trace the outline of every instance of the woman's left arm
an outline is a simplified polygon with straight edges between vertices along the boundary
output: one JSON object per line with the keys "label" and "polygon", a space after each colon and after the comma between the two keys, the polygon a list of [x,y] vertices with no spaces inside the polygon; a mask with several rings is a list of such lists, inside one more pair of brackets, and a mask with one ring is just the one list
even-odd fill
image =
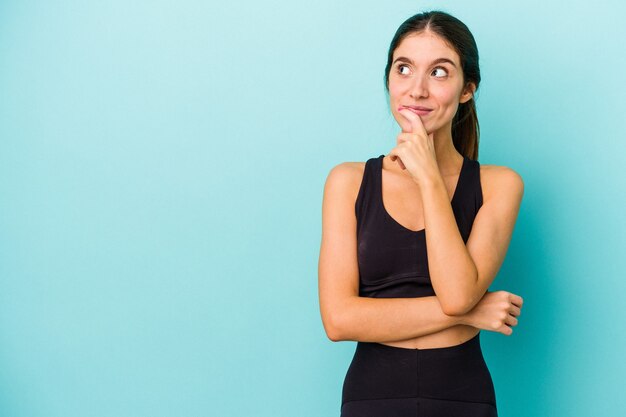
{"label": "woman's left arm", "polygon": [[443,311],[449,315],[463,315],[470,311],[482,298],[493,281],[503,262],[510,242],[522,199],[524,186],[521,176],[511,169],[503,166],[483,166],[481,172],[481,180],[483,192],[483,203],[474,220],[471,232],[466,245],[463,241],[457,225],[445,185],[441,176],[434,176],[430,181],[422,181],[420,185],[424,214],[429,272],[433,288],[440,301]]}
{"label": "woman's left arm", "polygon": [[437,166],[433,132],[427,132],[419,116],[406,108],[398,110],[410,123],[410,130],[398,134],[397,145],[389,152],[392,162],[397,159],[402,169],[406,169],[419,186],[422,198],[429,271],[432,285],[444,313],[448,315],[463,315],[470,311],[482,298],[493,281],[505,257],[519,210],[524,186],[521,177],[512,169],[502,166],[482,166],[480,174],[483,193],[483,203],[474,220],[471,232],[466,245],[462,240],[444,182]]}

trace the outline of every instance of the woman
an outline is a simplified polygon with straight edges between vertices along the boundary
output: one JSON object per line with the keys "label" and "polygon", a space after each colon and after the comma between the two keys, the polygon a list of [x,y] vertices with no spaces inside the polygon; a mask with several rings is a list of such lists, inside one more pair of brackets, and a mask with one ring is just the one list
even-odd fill
{"label": "woman", "polygon": [[464,23],[439,10],[415,14],[400,26],[390,45],[384,79],[391,112],[402,130],[389,154],[371,158],[364,162],[345,162],[333,167],[326,180],[322,213],[322,239],[319,263],[319,291],[322,322],[331,341],[351,340],[358,342],[343,385],[341,415],[345,417],[442,416],[451,417],[497,416],[494,385],[482,354],[479,338],[480,329],[509,334],[518,322],[523,298],[506,291],[488,292],[506,254],[523,195],[523,180],[512,168],[481,164],[477,161],[479,131],[474,98],[480,79],[477,48],[473,37]]}

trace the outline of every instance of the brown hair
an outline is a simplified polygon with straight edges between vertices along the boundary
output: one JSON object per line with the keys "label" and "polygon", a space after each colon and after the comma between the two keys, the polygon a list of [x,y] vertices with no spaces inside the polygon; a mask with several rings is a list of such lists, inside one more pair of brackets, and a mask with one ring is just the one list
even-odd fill
{"label": "brown hair", "polygon": [[[429,30],[443,38],[459,55],[465,83],[474,82],[477,91],[481,79],[480,75],[478,50],[473,36],[466,25],[458,19],[442,11],[434,10],[416,14],[403,22],[397,30],[390,44],[385,72],[385,90],[389,95],[389,76],[394,52],[403,39],[410,35]],[[454,146],[462,155],[474,160],[478,159],[479,127],[475,103],[475,95],[465,103],[460,103],[452,122],[451,132]]]}

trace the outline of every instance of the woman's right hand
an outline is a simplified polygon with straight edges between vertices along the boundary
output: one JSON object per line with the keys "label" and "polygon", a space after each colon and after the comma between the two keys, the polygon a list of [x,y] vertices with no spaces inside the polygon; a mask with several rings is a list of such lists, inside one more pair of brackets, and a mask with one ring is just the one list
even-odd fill
{"label": "woman's right hand", "polygon": [[493,331],[502,333],[506,335],[511,335],[513,331],[512,327],[518,324],[517,318],[520,314],[523,301],[522,297],[506,291],[501,291],[491,292],[487,291],[483,297],[474,308],[463,316],[462,320],[464,324],[470,325],[479,329]]}

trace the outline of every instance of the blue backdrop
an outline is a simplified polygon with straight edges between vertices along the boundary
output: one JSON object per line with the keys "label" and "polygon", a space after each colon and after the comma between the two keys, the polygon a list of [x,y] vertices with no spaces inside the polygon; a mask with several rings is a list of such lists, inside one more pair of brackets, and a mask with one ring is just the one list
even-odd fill
{"label": "blue backdrop", "polygon": [[338,416],[342,382],[356,343],[327,340],[319,313],[317,282],[323,184],[330,169],[342,161],[363,161],[393,148],[398,128],[387,108],[383,85],[387,48],[397,27],[412,14],[435,7],[451,13],[469,25],[479,45],[483,81],[477,95],[481,132],[480,163],[510,166],[525,179],[525,195],[507,258],[491,290],[504,289],[524,296],[522,316],[511,337],[483,331],[481,339],[502,416],[620,416],[626,407],[623,391],[626,302],[624,139],[625,6],[619,1],[552,3],[535,0],[504,3],[498,1],[296,2],[120,1],[2,1],[0,8],[0,416],[128,416]]}

